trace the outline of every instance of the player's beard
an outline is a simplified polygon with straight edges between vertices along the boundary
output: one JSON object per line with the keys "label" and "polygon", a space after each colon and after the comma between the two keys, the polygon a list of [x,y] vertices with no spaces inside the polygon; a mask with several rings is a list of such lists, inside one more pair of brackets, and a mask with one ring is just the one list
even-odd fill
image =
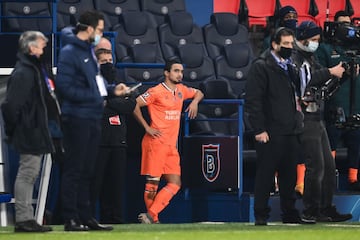
{"label": "player's beard", "polygon": [[181,82],[181,80],[176,81],[178,80],[169,79],[172,84],[180,84]]}

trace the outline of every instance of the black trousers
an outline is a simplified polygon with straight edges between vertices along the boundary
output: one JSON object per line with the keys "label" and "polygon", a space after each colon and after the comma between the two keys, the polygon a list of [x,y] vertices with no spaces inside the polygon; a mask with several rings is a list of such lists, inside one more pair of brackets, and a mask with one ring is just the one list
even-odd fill
{"label": "black trousers", "polygon": [[127,164],[126,153],[126,148],[119,146],[100,146],[96,164],[96,173],[91,187],[93,210],[95,211],[97,202],[99,203],[100,215],[100,221],[104,223],[124,223],[124,212],[126,185],[125,186],[126,174],[126,168]]}
{"label": "black trousers", "polygon": [[332,156],[327,133],[323,121],[308,121],[304,121],[304,132],[302,133],[300,138],[301,142],[301,147],[305,162],[306,169],[304,183],[304,192],[303,197],[304,213],[308,215],[317,216],[320,208],[330,207],[332,204],[336,181],[335,174],[335,161]]}
{"label": "black trousers", "polygon": [[86,119],[67,116],[63,116],[64,143],[65,155],[63,167],[62,182],[61,186],[63,217],[65,221],[71,219],[77,219],[81,221],[88,221],[92,216],[92,210],[90,204],[90,185],[94,175],[94,168],[100,140],[101,128],[101,120],[93,119]]}
{"label": "black trousers", "polygon": [[256,219],[268,219],[270,210],[268,203],[270,192],[273,186],[273,181],[275,172],[278,171],[279,183],[280,201],[283,219],[298,217],[298,212],[295,207],[295,202],[296,200],[294,187],[296,183],[296,168],[298,155],[299,139],[297,135],[290,135],[282,136],[274,135],[270,137],[270,141],[266,143],[256,143],[255,147],[257,152],[256,173],[254,195],[254,213]]}

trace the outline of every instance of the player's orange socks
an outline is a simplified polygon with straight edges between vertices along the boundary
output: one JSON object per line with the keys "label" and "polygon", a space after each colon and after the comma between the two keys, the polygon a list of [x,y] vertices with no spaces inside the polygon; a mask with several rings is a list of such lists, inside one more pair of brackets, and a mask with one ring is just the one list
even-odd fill
{"label": "player's orange socks", "polygon": [[303,195],[304,187],[304,183],[305,173],[306,169],[305,164],[297,164],[297,179],[295,189],[295,191],[302,195]]}
{"label": "player's orange socks", "polygon": [[349,168],[348,176],[348,180],[350,183],[354,183],[354,182],[358,181],[357,174],[358,176],[358,169],[353,168]]}
{"label": "player's orange socks", "polygon": [[150,183],[146,183],[145,186],[144,196],[144,200],[147,210],[149,210],[149,209],[153,203],[154,200],[157,192],[158,186],[157,184]]}
{"label": "player's orange socks", "polygon": [[297,164],[297,180],[296,184],[304,184],[305,173],[306,169],[305,164]]}
{"label": "player's orange socks", "polygon": [[148,212],[151,216],[156,223],[158,220],[158,214],[168,205],[170,201],[177,192],[179,191],[180,187],[179,185],[171,183],[169,183],[161,189],[156,196],[153,203],[148,211]]}

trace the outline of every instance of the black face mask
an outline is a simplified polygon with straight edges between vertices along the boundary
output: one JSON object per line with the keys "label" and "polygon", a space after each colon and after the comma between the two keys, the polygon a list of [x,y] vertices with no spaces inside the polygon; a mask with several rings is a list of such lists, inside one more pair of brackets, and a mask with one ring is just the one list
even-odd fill
{"label": "black face mask", "polygon": [[116,69],[114,65],[115,64],[109,63],[105,63],[100,65],[100,71],[102,75],[108,82],[109,83],[114,83],[116,81],[117,73]]}
{"label": "black face mask", "polygon": [[279,53],[278,51],[279,56],[283,58],[284,59],[289,59],[292,53],[293,48],[292,50],[292,48],[289,48],[281,46],[280,49]]}
{"label": "black face mask", "polygon": [[295,32],[296,30],[297,20],[295,19],[291,19],[283,21],[283,26],[289,28]]}

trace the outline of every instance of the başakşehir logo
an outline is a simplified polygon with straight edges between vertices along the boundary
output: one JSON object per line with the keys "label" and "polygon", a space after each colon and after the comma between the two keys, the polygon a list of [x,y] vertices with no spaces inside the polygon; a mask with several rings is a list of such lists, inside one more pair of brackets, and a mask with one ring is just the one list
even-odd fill
{"label": "ba\u015fak\u015fehir logo", "polygon": [[203,175],[207,181],[212,182],[216,180],[219,175],[220,169],[220,159],[219,154],[220,144],[210,144],[206,145],[202,145],[202,171]]}

